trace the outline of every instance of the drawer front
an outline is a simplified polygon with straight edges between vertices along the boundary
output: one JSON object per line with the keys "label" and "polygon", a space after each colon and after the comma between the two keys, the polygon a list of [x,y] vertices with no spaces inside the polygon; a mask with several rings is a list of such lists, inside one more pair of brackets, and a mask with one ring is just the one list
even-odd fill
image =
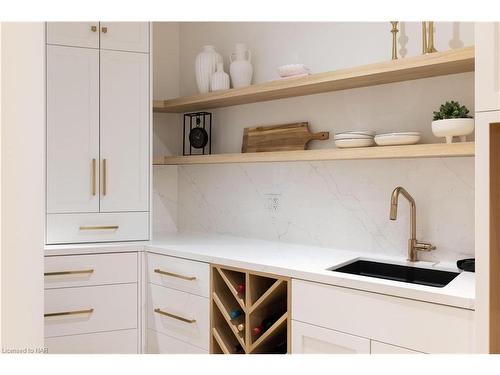
{"label": "drawer front", "polygon": [[142,240],[149,240],[149,212],[129,212],[125,213],[93,213],[71,214],[47,214],[47,244],[80,243],[104,242]]}
{"label": "drawer front", "polygon": [[151,283],[179,290],[209,298],[209,274],[210,272],[209,265],[205,263],[193,261],[162,255],[151,253],[147,253],[148,263],[148,278]]}
{"label": "drawer front", "polygon": [[[167,335],[208,351],[209,343],[209,299],[180,291],[151,284],[149,284],[148,313],[148,328]],[[161,312],[174,315],[177,317],[167,316]],[[194,320],[193,322],[189,322],[179,319],[181,318],[189,321]],[[160,309],[160,312],[155,312],[155,309]]]}
{"label": "drawer front", "polygon": [[137,271],[138,264],[137,257],[137,253],[116,253],[114,254],[80,255],[63,256],[45,257],[44,261],[45,265],[45,289],[85,286],[89,286],[137,282],[138,278]]}
{"label": "drawer front", "polygon": [[82,312],[80,313],[57,316],[45,316],[45,337],[50,337],[117,330],[137,328],[137,284],[122,284],[120,285],[113,285],[75,288],[51,289],[45,291],[45,314],[72,312]]}
{"label": "drawer front", "polygon": [[371,354],[424,354],[419,352],[404,348],[388,344],[375,341],[371,340]]}
{"label": "drawer front", "polygon": [[359,337],[312,325],[296,321],[292,321],[292,354],[370,354],[370,340],[368,339]]}
{"label": "drawer front", "polygon": [[189,344],[166,335],[152,330],[147,330],[147,353],[152,354],[208,354],[208,351]]}
{"label": "drawer front", "polygon": [[292,280],[292,319],[368,338],[427,353],[473,353],[474,331],[474,311],[434,304],[345,288],[297,280]]}
{"label": "drawer front", "polygon": [[48,354],[138,354],[138,329],[132,329],[130,330],[124,330],[108,332],[103,332],[68,336],[54,337],[45,339],[45,346],[48,350]]}

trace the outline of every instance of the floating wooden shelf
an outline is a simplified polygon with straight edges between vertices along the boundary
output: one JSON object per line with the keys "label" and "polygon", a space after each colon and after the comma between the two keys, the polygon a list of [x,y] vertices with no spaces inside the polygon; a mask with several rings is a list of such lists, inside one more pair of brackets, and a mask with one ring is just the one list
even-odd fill
{"label": "floating wooden shelf", "polygon": [[[211,343],[210,352],[215,354],[252,353],[290,353],[290,278],[254,272],[235,268],[211,265]],[[258,336],[252,336],[252,329],[261,325],[262,321],[267,318],[272,318],[272,324]],[[240,308],[241,315],[231,320],[229,311]],[[245,283],[244,292],[234,294],[232,290],[236,291],[235,285]],[[242,331],[238,330],[238,324],[244,324]],[[243,300],[243,307],[237,300]]]}
{"label": "floating wooden shelf", "polygon": [[393,60],[346,69],[315,74],[305,77],[271,81],[246,87],[168,100],[153,101],[153,112],[175,113],[189,112],[222,107],[287,98],[376,85],[465,72],[473,71],[475,62],[474,47],[467,47],[424,55]]}
{"label": "floating wooden shelf", "polygon": [[423,158],[442,157],[467,157],[475,155],[475,147],[474,142],[462,142],[464,143],[440,144],[422,144],[402,146],[379,146],[359,148],[343,149],[328,149],[296,151],[263,152],[257,153],[221,154],[189,156],[173,156],[154,158],[154,165],[179,165],[202,164],[244,163],[267,162],[315,161],[340,160],[371,159]]}

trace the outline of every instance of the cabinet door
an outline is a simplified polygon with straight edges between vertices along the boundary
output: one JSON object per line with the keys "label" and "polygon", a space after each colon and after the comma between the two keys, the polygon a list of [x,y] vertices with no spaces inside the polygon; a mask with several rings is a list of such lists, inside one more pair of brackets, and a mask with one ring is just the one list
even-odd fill
{"label": "cabinet door", "polygon": [[304,323],[292,320],[292,354],[370,354],[370,340],[356,336]]}
{"label": "cabinet door", "polygon": [[101,22],[100,27],[100,45],[102,49],[116,50],[137,52],[141,52],[145,53],[149,52],[149,22]]}
{"label": "cabinet door", "polygon": [[95,48],[99,48],[99,22],[48,22],[46,30],[48,44]]}
{"label": "cabinet door", "polygon": [[100,207],[102,212],[143,211],[148,211],[149,181],[149,115],[150,111],[149,88],[149,58],[148,54],[101,50],[100,69],[100,86],[101,120],[100,127],[101,165],[105,167],[102,173],[102,183]]}
{"label": "cabinet door", "polygon": [[92,212],[97,212],[99,208],[99,56],[98,50],[48,45],[47,51],[47,213]]}

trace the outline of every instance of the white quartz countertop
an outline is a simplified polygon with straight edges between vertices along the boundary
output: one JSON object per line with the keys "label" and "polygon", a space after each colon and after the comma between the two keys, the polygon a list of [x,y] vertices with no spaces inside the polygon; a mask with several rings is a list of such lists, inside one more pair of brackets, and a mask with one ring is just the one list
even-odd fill
{"label": "white quartz countertop", "polygon": [[354,275],[330,271],[330,269],[359,258],[377,260],[401,264],[411,264],[419,267],[459,271],[454,264],[419,262],[415,264],[408,263],[405,259],[373,254],[362,253],[337,249],[291,244],[222,235],[191,233],[156,234],[151,242],[145,245],[146,251],[172,256],[216,264],[238,267],[332,285],[417,300],[469,309],[475,309],[475,274],[470,272],[462,272],[446,286],[441,288]]}

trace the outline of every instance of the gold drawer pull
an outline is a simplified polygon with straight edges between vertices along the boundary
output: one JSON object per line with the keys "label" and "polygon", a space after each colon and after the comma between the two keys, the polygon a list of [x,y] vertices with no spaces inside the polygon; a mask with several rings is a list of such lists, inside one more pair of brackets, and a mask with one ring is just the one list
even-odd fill
{"label": "gold drawer pull", "polygon": [[107,192],[107,161],[108,160],[104,159],[102,161],[102,195],[105,196],[106,196]]}
{"label": "gold drawer pull", "polygon": [[192,324],[196,322],[196,320],[194,319],[189,319],[173,314],[169,313],[164,311],[159,308],[155,308],[154,311],[156,313],[172,318],[188,323]]}
{"label": "gold drawer pull", "polygon": [[169,276],[178,278],[191,281],[196,280],[196,277],[194,276],[186,276],[169,272],[163,271],[160,269],[154,269],[154,272],[159,274]]}
{"label": "gold drawer pull", "polygon": [[117,225],[111,225],[107,226],[81,226],[80,225],[79,230],[83,231],[84,230],[115,230],[119,229],[119,226]]}
{"label": "gold drawer pull", "polygon": [[97,26],[93,25],[91,27],[91,31],[94,32],[98,31],[97,30]]}
{"label": "gold drawer pull", "polygon": [[79,310],[69,311],[52,313],[48,313],[44,314],[44,317],[66,316],[70,315],[89,314],[93,313],[94,309],[92,307],[91,309]]}
{"label": "gold drawer pull", "polygon": [[95,196],[96,194],[96,158],[92,159],[92,195]]}
{"label": "gold drawer pull", "polygon": [[107,27],[102,27],[101,30],[103,33],[107,33],[108,29]]}
{"label": "gold drawer pull", "polygon": [[83,270],[76,270],[66,271],[46,272],[45,271],[44,276],[54,276],[67,275],[86,274],[91,274],[95,271],[92,269],[87,269]]}

